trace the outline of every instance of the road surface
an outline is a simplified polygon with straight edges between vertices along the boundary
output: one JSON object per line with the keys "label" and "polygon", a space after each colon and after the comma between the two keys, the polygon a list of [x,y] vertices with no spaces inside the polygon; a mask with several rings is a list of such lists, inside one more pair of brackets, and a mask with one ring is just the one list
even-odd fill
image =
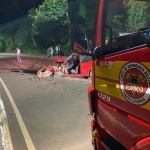
{"label": "road surface", "polygon": [[18,71],[22,68],[35,69],[37,69],[43,63],[53,63],[49,60],[32,59],[28,58],[23,58],[23,64],[17,64],[15,58],[5,58],[2,64],[0,61],[0,76],[6,86],[8,91],[6,91],[1,83],[0,88],[0,93],[4,103],[6,109],[14,150],[25,150],[29,149],[44,150],[92,150],[90,127],[90,120],[88,103],[87,94],[87,89],[90,84],[90,80],[84,79],[74,79],[70,78],[60,77],[37,78],[36,74],[29,74]]}

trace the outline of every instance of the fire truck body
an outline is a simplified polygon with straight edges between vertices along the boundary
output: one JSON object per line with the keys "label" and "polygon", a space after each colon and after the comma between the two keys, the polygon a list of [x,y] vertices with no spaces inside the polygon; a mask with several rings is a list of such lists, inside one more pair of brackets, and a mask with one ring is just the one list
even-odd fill
{"label": "fire truck body", "polygon": [[91,123],[91,128],[93,140],[92,141],[95,150],[150,150],[150,57],[149,59],[150,51],[150,0],[72,0],[68,0],[70,3],[70,9],[72,28],[72,41],[77,43],[83,47],[88,52],[91,48],[93,61],[92,66],[92,85],[88,89],[90,112],[92,116]]}
{"label": "fire truck body", "polygon": [[[122,36],[116,36],[111,38],[112,35],[110,35],[110,43],[106,44],[106,33],[107,23],[106,18],[108,17],[107,10],[111,9],[109,2],[112,4],[113,1],[108,1],[100,0],[99,5],[96,28],[94,57],[92,86],[89,89],[89,96],[90,112],[93,117],[91,123],[94,147],[99,150],[108,149],[117,149],[140,150],[149,150],[150,148],[150,91],[150,57],[149,59],[150,51],[150,35],[150,29],[141,30],[133,33],[129,33]],[[121,2],[116,0],[116,5]],[[150,7],[150,2],[147,3]],[[108,142],[109,138],[112,141]],[[110,144],[114,142],[113,146]],[[110,34],[112,31],[110,28]],[[121,145],[121,148],[118,147]]]}
{"label": "fire truck body", "polygon": [[[130,149],[136,143],[144,138],[148,137],[150,134],[150,121],[149,117],[150,115],[149,108],[150,110],[149,103],[149,79],[145,77],[149,75],[150,63],[147,62],[146,63],[143,56],[143,60],[139,59],[137,60],[138,56],[136,55],[142,52],[141,58],[144,53],[148,55],[150,53],[148,48],[137,51],[129,52],[106,58],[95,62],[95,81],[94,90],[95,94],[94,98],[91,103],[93,103],[95,110],[92,110],[91,114],[95,113],[94,114],[96,118],[96,125],[112,136],[123,145],[128,149]],[[134,80],[138,80],[138,84],[134,84]],[[100,130],[99,132],[100,136],[101,134]],[[141,62],[138,61],[141,60]]]}

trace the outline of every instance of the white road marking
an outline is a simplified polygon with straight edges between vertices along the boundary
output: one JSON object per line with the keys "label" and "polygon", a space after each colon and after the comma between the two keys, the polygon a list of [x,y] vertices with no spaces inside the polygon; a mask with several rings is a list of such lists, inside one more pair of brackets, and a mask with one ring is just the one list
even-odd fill
{"label": "white road marking", "polygon": [[36,150],[29,134],[22,118],[16,105],[7,87],[2,79],[0,77],[0,81],[6,92],[12,106],[16,115],[16,117],[20,126],[21,130],[23,135],[28,148],[28,150]]}

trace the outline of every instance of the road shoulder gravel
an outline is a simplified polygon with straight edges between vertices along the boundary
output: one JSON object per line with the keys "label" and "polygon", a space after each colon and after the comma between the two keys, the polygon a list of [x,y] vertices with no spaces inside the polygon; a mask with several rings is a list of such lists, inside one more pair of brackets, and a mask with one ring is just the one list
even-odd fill
{"label": "road shoulder gravel", "polygon": [[10,134],[8,123],[7,117],[3,102],[0,96],[0,150],[14,150],[13,147],[13,146]]}

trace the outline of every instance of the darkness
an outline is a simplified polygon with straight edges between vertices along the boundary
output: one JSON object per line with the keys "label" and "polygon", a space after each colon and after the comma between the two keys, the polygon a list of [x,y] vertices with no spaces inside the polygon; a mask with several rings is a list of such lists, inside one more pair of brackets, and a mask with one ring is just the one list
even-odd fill
{"label": "darkness", "polygon": [[43,4],[41,3],[45,0],[0,0],[0,23],[4,23],[8,21],[13,20],[16,18],[27,15],[29,10],[32,8],[35,8],[39,6],[37,5]]}

